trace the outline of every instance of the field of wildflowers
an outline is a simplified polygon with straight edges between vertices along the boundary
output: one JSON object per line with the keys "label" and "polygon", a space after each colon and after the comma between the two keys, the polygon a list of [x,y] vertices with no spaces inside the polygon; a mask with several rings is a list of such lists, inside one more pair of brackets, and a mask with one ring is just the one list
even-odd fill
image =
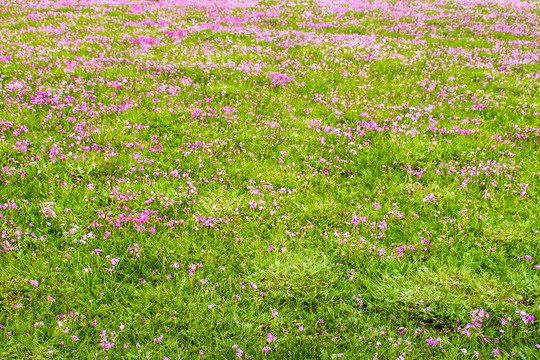
{"label": "field of wildflowers", "polygon": [[215,0],[131,1],[125,0],[3,1],[0,5],[0,358],[5,359],[411,359],[540,358],[540,255],[540,3],[536,1],[457,0],[423,1],[316,0],[300,1]]}

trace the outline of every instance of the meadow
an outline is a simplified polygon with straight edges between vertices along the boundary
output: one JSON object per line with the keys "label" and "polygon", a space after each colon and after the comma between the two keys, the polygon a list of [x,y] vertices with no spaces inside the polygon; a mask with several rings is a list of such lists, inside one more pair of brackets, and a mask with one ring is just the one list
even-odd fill
{"label": "meadow", "polygon": [[371,0],[182,0],[138,1],[118,0],[4,1],[0,6],[0,359],[445,359],[540,358],[540,228],[540,5],[539,1],[457,0],[417,1]]}

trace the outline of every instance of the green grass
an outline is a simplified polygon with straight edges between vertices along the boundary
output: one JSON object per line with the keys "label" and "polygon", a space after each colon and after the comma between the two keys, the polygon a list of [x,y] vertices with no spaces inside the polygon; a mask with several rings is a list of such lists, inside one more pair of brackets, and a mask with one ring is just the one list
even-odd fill
{"label": "green grass", "polygon": [[540,316],[540,202],[538,46],[537,42],[538,4],[465,6],[460,3],[321,3],[310,1],[293,5],[269,0],[256,6],[155,1],[142,3],[30,5],[8,4],[1,9],[0,110],[0,359],[238,359],[398,359],[539,358],[540,330],[532,318]]}

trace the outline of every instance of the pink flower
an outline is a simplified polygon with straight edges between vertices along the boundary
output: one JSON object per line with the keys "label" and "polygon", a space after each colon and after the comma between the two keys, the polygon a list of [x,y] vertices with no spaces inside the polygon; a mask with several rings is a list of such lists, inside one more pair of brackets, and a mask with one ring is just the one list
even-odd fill
{"label": "pink flower", "polygon": [[426,339],[426,342],[431,346],[435,346],[439,345],[440,346],[439,344],[441,340],[441,338],[434,339],[431,337],[430,337]]}
{"label": "pink flower", "polygon": [[77,337],[78,336],[72,335],[72,339],[74,342],[79,340],[79,338]]}
{"label": "pink flower", "polygon": [[427,196],[423,198],[423,201],[426,202],[434,202],[436,205],[437,203],[436,199],[434,195],[435,194],[428,194]]}
{"label": "pink flower", "polygon": [[272,351],[270,347],[266,346],[262,348],[262,352],[266,353],[265,354],[269,352],[270,351]]}

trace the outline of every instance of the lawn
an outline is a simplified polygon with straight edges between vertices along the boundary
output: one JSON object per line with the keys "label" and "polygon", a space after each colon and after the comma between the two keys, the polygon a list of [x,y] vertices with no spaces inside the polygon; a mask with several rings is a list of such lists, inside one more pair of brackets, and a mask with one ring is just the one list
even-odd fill
{"label": "lawn", "polygon": [[0,7],[0,332],[0,359],[443,359],[540,358],[540,255],[540,3],[536,1],[445,0],[431,1],[306,0],[302,1],[214,0],[134,1],[122,0],[6,1]]}

